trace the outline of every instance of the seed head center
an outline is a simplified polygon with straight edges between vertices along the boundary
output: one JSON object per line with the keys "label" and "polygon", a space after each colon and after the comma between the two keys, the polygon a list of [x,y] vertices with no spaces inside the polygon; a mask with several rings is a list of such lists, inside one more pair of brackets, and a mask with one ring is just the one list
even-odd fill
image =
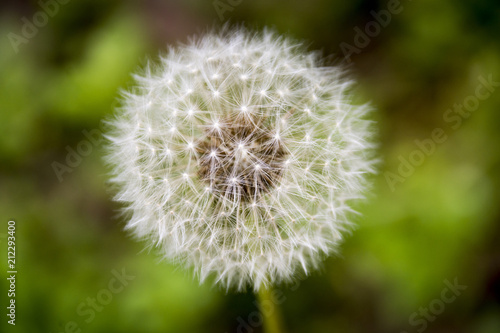
{"label": "seed head center", "polygon": [[249,120],[228,119],[227,121],[217,121],[217,126],[207,130],[203,138],[196,143],[197,154],[198,174],[199,179],[206,183],[217,197],[248,202],[254,202],[277,185],[281,179],[287,154],[282,140],[276,138],[276,134],[266,128],[262,125]]}

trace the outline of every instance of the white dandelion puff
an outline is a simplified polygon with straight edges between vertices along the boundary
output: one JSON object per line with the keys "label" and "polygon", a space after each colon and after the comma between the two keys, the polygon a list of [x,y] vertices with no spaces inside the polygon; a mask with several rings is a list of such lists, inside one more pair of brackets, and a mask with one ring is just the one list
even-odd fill
{"label": "white dandelion puff", "polygon": [[235,287],[240,290],[250,286],[256,290],[265,285],[293,279],[299,271],[306,273],[315,268],[323,257],[335,251],[352,213],[352,201],[361,198],[366,182],[366,175],[373,172],[371,122],[365,119],[370,107],[352,104],[350,93],[351,81],[345,79],[343,71],[336,67],[324,67],[315,53],[307,53],[302,46],[268,31],[258,34],[243,31],[225,32],[218,34],[209,34],[191,43],[174,48],[161,58],[161,63],[138,77],[135,90],[125,94],[122,106],[110,123],[112,129],[108,135],[108,159],[113,171],[112,181],[118,188],[117,201],[124,203],[129,214],[127,226],[136,236],[146,239],[159,248],[166,259],[180,262],[194,271],[201,281],[211,275],[225,288]]}

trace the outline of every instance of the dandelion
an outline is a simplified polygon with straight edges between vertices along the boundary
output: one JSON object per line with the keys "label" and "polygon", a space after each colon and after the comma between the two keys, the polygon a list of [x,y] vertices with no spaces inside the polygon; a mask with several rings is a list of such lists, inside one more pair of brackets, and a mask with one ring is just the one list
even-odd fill
{"label": "dandelion", "polygon": [[250,286],[255,290],[277,282],[293,280],[299,272],[306,274],[318,266],[322,258],[335,251],[349,223],[353,200],[362,197],[366,175],[373,172],[373,166],[370,121],[366,120],[369,107],[353,104],[349,92],[352,82],[346,79],[342,70],[336,67],[324,67],[317,54],[305,52],[301,45],[268,31],[255,34],[242,30],[209,35],[169,50],[158,65],[150,66],[137,80],[136,89],[124,94],[123,105],[110,123],[112,130],[108,136],[108,160],[113,169],[112,181],[119,188],[115,200],[125,204],[128,217],[126,228],[139,238],[145,239],[158,248],[166,259],[178,262],[193,270],[201,281],[212,275],[222,287],[242,290]]}

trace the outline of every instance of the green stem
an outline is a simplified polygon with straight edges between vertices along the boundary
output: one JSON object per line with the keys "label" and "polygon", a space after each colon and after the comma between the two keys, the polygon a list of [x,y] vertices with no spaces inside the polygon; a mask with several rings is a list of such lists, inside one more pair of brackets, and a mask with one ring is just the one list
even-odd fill
{"label": "green stem", "polygon": [[265,333],[284,333],[283,328],[281,315],[279,309],[278,303],[276,299],[273,295],[273,292],[270,286],[266,288],[262,286],[259,290],[257,294],[259,305],[263,320],[264,330]]}

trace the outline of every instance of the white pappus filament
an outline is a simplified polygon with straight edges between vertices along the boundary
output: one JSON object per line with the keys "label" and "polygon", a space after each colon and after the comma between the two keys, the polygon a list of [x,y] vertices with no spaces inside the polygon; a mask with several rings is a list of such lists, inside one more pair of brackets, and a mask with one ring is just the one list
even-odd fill
{"label": "white pappus filament", "polygon": [[361,197],[366,181],[366,175],[374,172],[371,122],[365,119],[370,107],[352,104],[349,92],[351,85],[339,67],[324,67],[317,54],[306,52],[301,45],[268,31],[257,33],[239,30],[208,34],[188,44],[172,48],[157,65],[149,67],[137,80],[136,89],[124,94],[122,106],[110,122],[112,130],[108,133],[107,160],[112,167],[112,182],[119,188],[115,200],[125,203],[128,214],[127,227],[133,234],[159,248],[166,259],[177,261],[194,270],[202,281],[211,274],[222,287],[242,290],[249,286],[257,291],[262,285],[292,280],[299,270],[306,273],[317,266],[323,256],[335,251],[352,210],[350,201]]}

